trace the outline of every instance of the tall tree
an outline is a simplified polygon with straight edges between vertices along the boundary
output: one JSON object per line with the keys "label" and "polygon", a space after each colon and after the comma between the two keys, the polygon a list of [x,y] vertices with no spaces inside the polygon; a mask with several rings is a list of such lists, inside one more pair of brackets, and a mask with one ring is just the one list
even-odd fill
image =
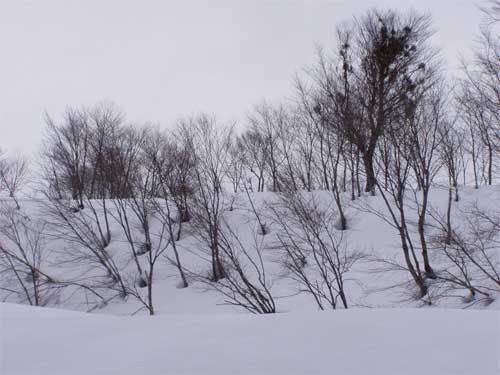
{"label": "tall tree", "polygon": [[343,133],[347,139],[357,147],[363,159],[366,177],[365,192],[374,192],[376,180],[374,158],[379,142],[385,131],[396,119],[405,103],[402,92],[406,92],[409,85],[415,85],[417,76],[421,80],[422,71],[431,72],[435,53],[429,44],[429,39],[432,34],[430,16],[413,12],[403,14],[393,10],[382,11],[370,10],[362,18],[356,18],[349,24],[338,31],[338,52],[332,57],[320,56],[320,60],[313,72],[313,76],[321,94],[316,110],[324,117],[325,123]]}

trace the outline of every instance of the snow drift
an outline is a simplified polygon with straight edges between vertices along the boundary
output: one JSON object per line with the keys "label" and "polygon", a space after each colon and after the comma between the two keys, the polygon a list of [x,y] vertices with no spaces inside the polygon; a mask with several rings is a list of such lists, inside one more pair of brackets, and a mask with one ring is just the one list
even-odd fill
{"label": "snow drift", "polygon": [[7,304],[1,304],[0,308],[1,316],[2,373],[11,375],[102,374],[136,375],[141,374],[274,374],[404,374],[453,375],[464,374],[491,375],[500,373],[500,315],[495,311],[423,309],[395,310],[379,309],[347,310],[325,313],[291,313],[260,316],[237,314],[197,315],[167,315],[150,318],[142,316],[128,317],[117,317]]}

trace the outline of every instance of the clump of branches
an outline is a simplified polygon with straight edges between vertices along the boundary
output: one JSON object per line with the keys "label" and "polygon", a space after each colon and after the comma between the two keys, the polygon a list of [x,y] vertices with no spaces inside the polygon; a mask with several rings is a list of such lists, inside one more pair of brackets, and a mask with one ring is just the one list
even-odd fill
{"label": "clump of branches", "polygon": [[426,15],[413,12],[404,14],[391,10],[381,12],[374,10],[365,13],[363,17],[354,19],[350,24],[338,30],[338,53],[332,57],[321,55],[318,63],[311,73],[318,93],[317,104],[314,109],[322,118],[323,122],[332,127],[357,148],[363,160],[366,180],[365,192],[374,192],[376,183],[375,159],[379,145],[385,132],[405,105],[405,100],[401,93],[407,90],[408,85],[416,85],[421,72],[427,69],[435,53],[429,46],[429,39],[432,34],[430,27],[430,18]]}
{"label": "clump of branches", "polygon": [[341,306],[348,308],[348,298],[345,286],[346,276],[356,262],[362,258],[362,254],[349,248],[343,232],[335,229],[336,214],[329,204],[319,200],[312,194],[291,191],[282,193],[279,203],[270,207],[277,230],[278,241],[275,248],[284,252],[284,258],[283,265],[288,272],[289,277],[298,282],[302,291],[311,295],[321,310],[328,307],[335,309]]}
{"label": "clump of branches", "polygon": [[475,184],[478,185],[478,179],[476,167],[476,160],[482,158],[482,173],[484,182],[490,186],[494,182],[495,162],[500,150],[500,42],[498,37],[500,29],[500,2],[496,0],[485,1],[481,9],[483,13],[483,21],[480,26],[480,31],[476,41],[471,59],[462,61],[462,69],[465,74],[465,78],[461,80],[457,91],[458,109],[463,121],[471,132],[471,137],[475,137],[475,143],[482,148],[481,153],[475,152],[472,156],[474,170]]}
{"label": "clump of branches", "polygon": [[123,299],[128,295],[126,284],[122,272],[122,266],[116,262],[107,249],[108,243],[103,241],[96,217],[100,217],[97,209],[91,213],[87,210],[73,211],[70,207],[67,200],[47,199],[42,201],[42,209],[47,226],[48,235],[52,238],[60,240],[62,245],[56,249],[58,256],[56,262],[60,268],[69,267],[79,267],[82,273],[93,275],[86,277],[87,282],[98,288],[104,288],[116,291]]}
{"label": "clump of branches", "polygon": [[106,304],[106,300],[97,290],[71,278],[63,278],[52,275],[49,269],[50,263],[50,238],[45,221],[36,216],[30,218],[21,210],[7,202],[3,202],[0,207],[0,273],[2,277],[2,283],[0,287],[1,294],[6,301],[14,296],[16,302],[26,303],[37,306],[44,306],[48,304],[60,302],[61,292],[66,289],[72,289],[67,293],[71,294],[78,290],[82,290],[95,298],[94,302],[88,301],[87,306],[92,309],[96,306],[102,306]]}
{"label": "clump of branches", "polygon": [[19,156],[17,157],[8,157],[3,154],[1,149],[0,152],[0,197],[3,192],[15,203],[17,209],[21,209],[19,201],[18,195],[27,182],[28,176],[28,161],[24,158]]}
{"label": "clump of branches", "polygon": [[231,305],[240,307],[250,312],[257,314],[276,313],[276,305],[274,297],[272,293],[272,283],[266,272],[264,257],[264,238],[256,233],[253,234],[253,245],[247,245],[238,232],[224,219],[222,230],[220,232],[220,248],[224,257],[225,277],[216,283],[208,283],[209,289],[214,290],[225,297],[225,303]]}
{"label": "clump of branches", "polygon": [[177,243],[180,239],[183,222],[189,220],[188,198],[191,193],[190,180],[192,169],[191,157],[183,150],[182,150],[165,135],[157,131],[151,131],[143,149],[144,157],[144,163],[150,165],[154,175],[153,179],[157,197],[150,202],[154,205],[154,211],[158,219],[167,230],[170,244],[172,248],[174,257],[166,255],[167,259],[178,269],[181,280],[181,287],[187,287],[188,285],[186,274],[181,263],[181,259]]}
{"label": "clump of branches", "polygon": [[0,208],[0,272],[3,277],[1,288],[7,298],[13,294],[17,296],[19,301],[26,302],[32,305],[44,305],[49,298],[48,293],[53,282],[52,278],[42,270],[42,262],[45,261],[46,239],[44,231],[44,225],[30,220],[19,213],[9,203],[3,203]]}
{"label": "clump of branches", "polygon": [[227,196],[224,187],[224,182],[230,162],[230,148],[233,132],[232,126],[225,126],[218,124],[215,118],[203,114],[183,124],[182,129],[183,141],[186,145],[185,149],[191,149],[194,154],[195,166],[193,171],[195,184],[191,200],[193,219],[193,227],[203,243],[208,245],[211,261],[211,281],[216,282],[225,277],[224,265],[222,257],[220,240],[221,222],[223,214],[228,208]]}
{"label": "clump of branches", "polygon": [[132,132],[130,128],[124,125],[124,114],[113,105],[108,103],[100,103],[94,107],[80,109],[68,108],[64,114],[61,122],[57,123],[47,115],[46,122],[46,133],[42,155],[42,166],[44,185],[42,189],[44,194],[49,200],[67,203],[71,210],[75,211],[87,209],[99,234],[103,247],[107,247],[111,240],[110,215],[107,199],[128,197],[131,193],[129,181],[133,179],[134,170],[130,169],[129,158],[133,156],[133,150],[126,149],[125,145]]}
{"label": "clump of branches", "polygon": [[[500,261],[498,256],[500,248],[500,208],[496,207],[490,208],[481,208],[476,202],[459,213],[463,220],[455,222],[455,226],[450,233],[448,229],[447,220],[436,214],[433,215],[439,232],[434,237],[432,244],[437,257],[443,263],[436,275],[442,296],[453,296],[462,298],[465,303],[475,303],[482,301],[489,303],[494,299],[496,293],[500,292]],[[468,292],[467,296],[462,295],[464,290]]]}

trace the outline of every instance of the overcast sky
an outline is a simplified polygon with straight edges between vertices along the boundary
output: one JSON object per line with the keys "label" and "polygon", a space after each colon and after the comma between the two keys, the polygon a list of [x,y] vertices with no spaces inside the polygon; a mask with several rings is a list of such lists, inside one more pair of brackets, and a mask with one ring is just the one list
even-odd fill
{"label": "overcast sky", "polygon": [[127,113],[130,120],[139,122],[152,121],[168,127],[179,117],[201,111],[213,113],[226,120],[242,120],[252,105],[265,97],[274,100],[290,96],[293,76],[303,66],[313,61],[315,44],[332,45],[335,25],[372,6],[424,10],[432,13],[437,31],[436,43],[442,47],[450,68],[457,67],[456,58],[460,52],[467,52],[477,31],[480,15],[474,0],[249,0],[181,0],[171,1],[79,0],[42,1],[0,0],[0,147],[7,150],[30,153],[38,149],[44,125],[44,111],[56,117],[68,106],[90,105],[104,99],[112,100]]}

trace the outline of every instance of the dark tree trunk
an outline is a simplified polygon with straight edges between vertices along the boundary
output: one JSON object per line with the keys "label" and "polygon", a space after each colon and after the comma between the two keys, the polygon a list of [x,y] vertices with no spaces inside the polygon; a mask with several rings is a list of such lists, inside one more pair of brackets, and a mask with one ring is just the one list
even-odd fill
{"label": "dark tree trunk", "polygon": [[218,233],[218,229],[216,226],[213,228],[212,249],[212,282],[216,282],[219,280],[224,278],[225,276],[223,265],[221,260],[219,250]]}
{"label": "dark tree trunk", "polygon": [[418,224],[418,230],[421,246],[422,256],[424,263],[424,270],[426,277],[433,279],[437,278],[431,266],[428,254],[427,242],[425,236],[425,222],[428,200],[428,189],[423,187],[422,194],[422,205],[421,209],[419,213]]}
{"label": "dark tree trunk", "polygon": [[366,178],[365,192],[371,192],[373,196],[375,192],[376,179],[374,170],[373,159],[374,156],[373,151],[367,151],[363,156]]}
{"label": "dark tree trunk", "polygon": [[453,190],[452,186],[450,185],[448,193],[448,197],[447,216],[447,232],[445,242],[447,245],[451,245],[452,230],[451,225],[451,213]]}

